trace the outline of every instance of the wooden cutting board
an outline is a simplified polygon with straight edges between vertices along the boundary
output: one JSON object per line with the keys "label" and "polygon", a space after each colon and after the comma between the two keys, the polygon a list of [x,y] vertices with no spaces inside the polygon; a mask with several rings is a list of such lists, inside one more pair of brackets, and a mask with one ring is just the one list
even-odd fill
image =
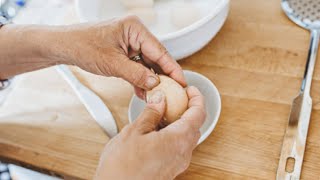
{"label": "wooden cutting board", "polygon": [[[0,156],[29,166],[40,167],[42,169],[69,177],[79,177],[87,179],[91,179],[95,171],[101,151],[106,143],[109,139],[104,133],[86,110],[67,83],[59,75],[53,67],[39,71],[25,74],[19,78],[15,88],[0,109]],[[129,84],[121,80],[114,78],[107,78],[95,76],[82,71],[77,68],[73,68],[73,71],[84,84],[96,91],[110,108],[114,115],[115,119],[125,119],[126,114],[118,114],[117,111],[122,112],[122,109],[126,109],[127,103],[127,99],[133,94]],[[118,121],[117,124],[121,128],[127,123],[124,121]],[[112,105],[114,102],[122,107]]]}
{"label": "wooden cutting board", "polygon": [[[286,128],[292,100],[298,93],[305,66],[309,43],[309,33],[295,25],[282,13],[279,0],[232,0],[230,14],[226,23],[215,39],[208,44],[204,49],[194,55],[179,62],[183,68],[196,71],[208,77],[218,88],[222,97],[222,112],[218,123],[214,131],[204,143],[197,147],[193,154],[193,158],[189,169],[176,179],[275,179],[283,137]],[[11,96],[8,102],[25,111],[21,113],[16,110],[9,116],[0,118],[0,158],[13,161],[68,177],[83,179],[92,179],[99,155],[104,145],[108,140],[74,95],[66,83],[51,69],[26,74],[24,80],[20,82],[20,86]],[[123,81],[112,78],[99,78],[87,75],[78,74],[86,84],[101,96],[111,110],[121,129],[127,122],[127,111],[132,89],[128,84]],[[313,108],[302,174],[302,179],[320,179],[320,63],[317,62],[311,94],[313,98]],[[6,112],[1,108],[1,114]]]}

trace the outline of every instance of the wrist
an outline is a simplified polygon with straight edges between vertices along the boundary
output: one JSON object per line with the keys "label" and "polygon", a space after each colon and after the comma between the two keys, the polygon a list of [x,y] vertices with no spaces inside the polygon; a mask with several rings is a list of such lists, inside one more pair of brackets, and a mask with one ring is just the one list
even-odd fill
{"label": "wrist", "polygon": [[79,40],[80,42],[79,36],[81,37],[81,32],[80,35],[76,31],[76,26],[46,26],[41,29],[41,34],[39,38],[40,39],[44,39],[46,45],[47,46],[41,49],[42,53],[46,58],[50,59],[50,61],[56,64],[79,65],[79,57],[77,57],[77,56],[82,49],[81,49],[79,45]]}
{"label": "wrist", "polygon": [[39,48],[41,56],[44,57],[50,61],[49,63],[52,65],[62,64],[73,65],[75,64],[74,59],[73,57],[72,59],[72,50],[70,50],[73,45],[71,42],[72,42],[71,38],[72,38],[66,29],[65,26],[43,26],[42,28],[38,28],[34,34],[38,34],[38,38],[39,42],[41,41],[44,43],[40,43],[41,48]]}
{"label": "wrist", "polygon": [[0,39],[3,43],[5,51],[11,52],[7,54],[8,58],[13,59],[13,62],[19,62],[19,59],[28,59],[32,63],[37,64],[37,66],[46,67],[57,64],[66,63],[63,58],[59,58],[59,53],[57,52],[59,47],[57,40],[58,33],[56,33],[56,28],[47,26],[35,25],[23,25],[7,24],[1,28],[0,33]]}

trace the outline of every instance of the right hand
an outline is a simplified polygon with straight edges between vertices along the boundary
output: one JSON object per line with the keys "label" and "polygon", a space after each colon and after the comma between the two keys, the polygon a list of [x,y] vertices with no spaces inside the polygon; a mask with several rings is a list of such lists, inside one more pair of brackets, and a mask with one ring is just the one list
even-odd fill
{"label": "right hand", "polygon": [[164,114],[165,108],[165,97],[162,92],[158,91],[151,97],[145,109],[140,115],[134,123],[127,126],[114,138],[107,144],[102,154],[96,176],[96,180],[119,179],[117,180],[134,179],[159,179],[164,180],[173,179],[178,175],[187,169],[190,163],[193,151],[200,137],[200,133],[199,129],[202,125],[206,116],[204,102],[204,98],[196,87],[188,87],[187,92],[189,99],[188,110],[183,114],[181,118],[163,129],[157,130],[160,122]]}

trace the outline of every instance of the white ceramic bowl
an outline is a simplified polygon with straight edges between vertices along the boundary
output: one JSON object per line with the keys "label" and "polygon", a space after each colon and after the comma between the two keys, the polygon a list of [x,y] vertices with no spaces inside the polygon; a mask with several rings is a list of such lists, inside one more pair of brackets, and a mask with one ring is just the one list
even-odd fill
{"label": "white ceramic bowl", "polygon": [[[218,121],[219,115],[220,117],[221,107],[221,100],[220,95],[216,87],[215,86],[209,79],[202,75],[198,73],[190,71],[184,71],[185,76],[188,84],[190,86],[194,86],[198,88],[204,96],[205,98],[206,109],[207,115],[206,119],[203,125],[200,130],[201,134],[201,136],[198,142],[198,144],[202,143],[211,133],[215,127]],[[129,122],[132,123],[138,116],[143,110],[146,104],[145,102],[134,95],[131,100],[129,107],[128,114],[129,118]]]}
{"label": "white ceramic bowl", "polygon": [[[229,0],[219,0],[217,1],[207,1],[210,11],[203,17],[199,20],[192,24],[182,29],[172,32],[165,34],[155,34],[156,37],[162,42],[174,59],[178,60],[191,55],[199,50],[205,46],[217,33],[221,28],[225,21],[228,14],[229,8]],[[114,18],[114,16],[120,16],[126,14],[117,13],[116,11],[123,11],[123,8],[119,2],[119,0],[76,0],[77,11],[82,22],[91,21]],[[106,15],[101,16],[101,11],[109,13]]]}

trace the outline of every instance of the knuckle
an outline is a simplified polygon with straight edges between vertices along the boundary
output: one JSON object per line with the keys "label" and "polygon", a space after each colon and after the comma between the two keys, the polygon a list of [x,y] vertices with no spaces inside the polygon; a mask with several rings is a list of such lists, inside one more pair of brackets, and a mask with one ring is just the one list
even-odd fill
{"label": "knuckle", "polygon": [[120,30],[124,30],[126,26],[126,21],[127,21],[126,17],[124,18],[120,18],[115,20],[115,22],[117,25],[117,26]]}
{"label": "knuckle", "polygon": [[[113,68],[112,64],[111,66],[105,64],[103,60],[95,62],[94,63],[94,68],[95,68],[97,72],[95,73],[106,76],[113,75]],[[102,56],[101,59],[104,59]]]}
{"label": "knuckle", "polygon": [[134,15],[130,15],[126,16],[118,20],[119,27],[125,31],[123,32],[130,33],[130,29],[134,26],[135,27],[139,27],[140,24],[142,24],[142,22],[138,16]]}
{"label": "knuckle", "polygon": [[[169,56],[170,56],[170,54],[168,50],[159,42],[158,44],[158,48],[159,48],[161,52],[162,50],[162,52],[156,60],[156,62],[158,62],[162,59],[164,58],[162,57]],[[165,61],[163,65],[164,66],[168,66],[166,65],[170,64],[170,61]]]}
{"label": "knuckle", "polygon": [[147,113],[148,114],[152,115],[154,118],[159,118],[159,120],[162,116],[160,112],[148,106],[147,106],[145,110]]}
{"label": "knuckle", "polygon": [[161,47],[160,48],[162,49],[163,53],[161,54],[162,58],[164,56],[170,56],[170,54],[168,50],[161,44],[160,45]]}
{"label": "knuckle", "polygon": [[139,22],[140,23],[141,22],[140,18],[136,15],[127,15],[129,16],[125,17],[125,21],[132,22]]}

